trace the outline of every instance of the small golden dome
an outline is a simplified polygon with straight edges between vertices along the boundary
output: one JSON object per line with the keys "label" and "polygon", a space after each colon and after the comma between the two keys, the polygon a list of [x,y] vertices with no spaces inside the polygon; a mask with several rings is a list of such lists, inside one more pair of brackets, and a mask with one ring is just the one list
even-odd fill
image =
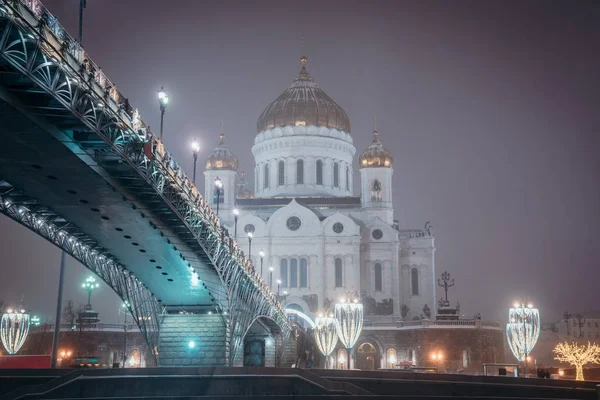
{"label": "small golden dome", "polygon": [[373,141],[359,157],[359,168],[393,168],[393,158],[390,152],[386,149],[384,147],[378,138],[378,132],[376,129],[373,133]]}
{"label": "small golden dome", "polygon": [[236,171],[238,167],[238,160],[236,156],[225,146],[224,141],[224,135],[225,134],[221,133],[220,138],[220,142],[217,146],[211,153],[207,159],[205,165],[205,170],[231,170]]}

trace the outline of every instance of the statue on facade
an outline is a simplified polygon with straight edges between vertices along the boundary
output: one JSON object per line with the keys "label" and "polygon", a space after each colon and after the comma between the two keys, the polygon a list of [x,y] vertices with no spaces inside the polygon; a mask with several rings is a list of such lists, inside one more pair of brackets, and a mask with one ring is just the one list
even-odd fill
{"label": "statue on facade", "polygon": [[431,318],[431,311],[427,304],[425,304],[423,308],[423,312],[426,318],[429,319]]}
{"label": "statue on facade", "polygon": [[404,303],[401,307],[401,315],[403,319],[407,319],[406,318],[409,312],[409,309],[407,305],[405,304]]}

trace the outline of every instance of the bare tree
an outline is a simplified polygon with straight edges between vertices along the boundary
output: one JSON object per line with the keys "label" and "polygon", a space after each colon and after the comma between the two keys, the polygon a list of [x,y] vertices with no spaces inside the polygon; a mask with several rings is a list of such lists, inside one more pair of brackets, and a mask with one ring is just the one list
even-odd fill
{"label": "bare tree", "polygon": [[556,360],[568,363],[576,367],[576,380],[584,381],[583,371],[583,367],[585,364],[592,363],[600,364],[600,346],[588,342],[587,346],[574,343],[563,342],[558,344],[553,351],[557,354]]}
{"label": "bare tree", "polygon": [[65,323],[69,323],[69,325],[71,329],[75,326],[75,322],[77,318],[77,313],[74,307],[73,301],[69,300],[64,307],[63,312],[63,320]]}

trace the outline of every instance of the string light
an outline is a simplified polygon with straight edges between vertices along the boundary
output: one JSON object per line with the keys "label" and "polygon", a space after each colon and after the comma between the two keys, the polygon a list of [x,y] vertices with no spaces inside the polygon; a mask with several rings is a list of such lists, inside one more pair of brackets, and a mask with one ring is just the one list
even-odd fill
{"label": "string light", "polygon": [[332,352],[334,350],[338,340],[337,329],[337,320],[332,317],[324,317],[320,315],[315,320],[314,336],[316,343],[323,356],[328,357]]}
{"label": "string light", "polygon": [[2,317],[0,324],[0,338],[8,354],[16,354],[25,342],[29,332],[29,314],[25,313],[25,310],[15,310],[9,309]]}
{"label": "string light", "polygon": [[533,308],[531,304],[526,305],[516,303],[514,308],[509,309],[509,321],[506,327],[506,334],[508,343],[511,350],[515,357],[520,361],[525,361],[527,355],[531,353],[539,337],[540,329],[540,319],[538,309]]}
{"label": "string light", "polygon": [[336,303],[334,309],[338,336],[340,340],[347,349],[351,349],[358,339],[362,330],[363,322],[363,306],[357,299],[353,302],[346,302],[346,299],[341,299],[340,303]]}

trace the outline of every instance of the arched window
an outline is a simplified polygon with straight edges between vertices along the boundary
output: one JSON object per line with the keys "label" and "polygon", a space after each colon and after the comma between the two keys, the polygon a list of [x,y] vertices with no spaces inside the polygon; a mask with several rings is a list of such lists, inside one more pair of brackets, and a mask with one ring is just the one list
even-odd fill
{"label": "arched window", "polygon": [[471,358],[469,349],[464,349],[462,353],[462,364],[463,368],[468,368],[470,364]]}
{"label": "arched window", "polygon": [[279,161],[278,166],[278,184],[279,186],[283,186],[285,183],[285,166],[284,161]]}
{"label": "arched window", "polygon": [[371,200],[374,201],[381,201],[382,199],[382,186],[380,181],[376,179],[373,182],[371,192]]}
{"label": "arched window", "polygon": [[387,368],[395,368],[397,365],[397,353],[395,349],[393,348],[389,348],[386,353]]}
{"label": "arched window", "polygon": [[322,160],[317,160],[316,165],[316,184],[318,185],[322,185],[323,183],[323,164]]}
{"label": "arched window", "polygon": [[217,204],[217,201],[221,204],[225,203],[224,202],[224,187],[221,187],[221,189],[219,189],[215,187],[214,189],[213,198],[213,204]]}
{"label": "arched window", "polygon": [[138,368],[142,367],[141,366],[141,353],[139,349],[134,349],[132,352],[130,357],[128,361],[129,367]]}
{"label": "arched window", "polygon": [[382,291],[382,267],[380,263],[376,263],[374,267],[375,281],[375,291]]}
{"label": "arched window", "polygon": [[349,177],[349,168],[347,165],[346,170],[346,190],[350,190]]}
{"label": "arched window", "polygon": [[339,187],[339,166],[337,162],[335,162],[333,168],[333,179],[334,187]]}
{"label": "arched window", "polygon": [[336,258],[335,261],[335,287],[338,288],[343,286],[343,270],[342,259],[340,258]]}
{"label": "arched window", "polygon": [[304,182],[304,165],[303,160],[298,160],[297,163],[297,177],[296,175],[297,184],[303,184]]}
{"label": "arched window", "polygon": [[412,365],[416,365],[417,356],[416,351],[412,349],[408,349],[407,354],[407,360],[405,361],[408,361],[412,363]]}
{"label": "arched window", "polygon": [[413,296],[419,295],[419,281],[418,270],[414,267],[411,271],[411,277],[412,295],[415,295]]}
{"label": "arched window", "polygon": [[297,259],[291,259],[290,264],[290,285],[288,285],[292,288],[296,288],[298,285],[297,286],[298,274],[298,270]]}
{"label": "arched window", "polygon": [[300,260],[300,288],[304,288],[308,287],[307,282],[308,281],[307,276],[307,260],[303,258],[301,259]]}
{"label": "arched window", "polygon": [[269,187],[269,165],[267,164],[265,164],[264,169],[264,182],[263,186],[265,189]]}
{"label": "arched window", "polygon": [[280,278],[282,287],[287,287],[288,277],[288,263],[286,259],[282,259],[280,265]]}

